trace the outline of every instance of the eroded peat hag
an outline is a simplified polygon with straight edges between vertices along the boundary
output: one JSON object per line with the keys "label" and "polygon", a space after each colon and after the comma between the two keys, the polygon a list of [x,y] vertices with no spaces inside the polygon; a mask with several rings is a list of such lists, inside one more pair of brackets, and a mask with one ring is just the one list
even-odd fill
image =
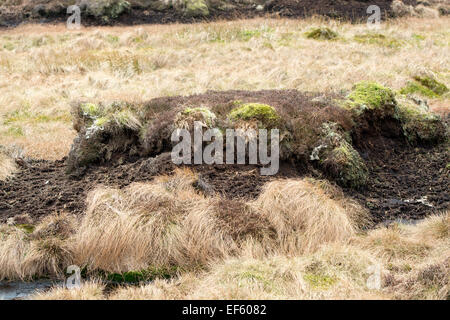
{"label": "eroded peat hag", "polygon": [[[79,215],[84,212],[86,195],[98,185],[123,188],[135,182],[152,181],[154,177],[171,173],[177,166],[172,163],[170,137],[172,130],[181,127],[190,129],[194,121],[201,121],[212,127],[212,122],[221,129],[242,127],[269,128],[275,124],[282,131],[280,172],[273,176],[260,176],[259,165],[188,165],[197,175],[192,187],[207,196],[220,196],[232,200],[255,200],[267,182],[279,179],[309,177],[316,179],[327,179],[342,187],[347,195],[358,200],[360,204],[370,210],[374,223],[404,219],[420,219],[449,208],[449,156],[446,124],[410,101],[397,100],[389,89],[373,83],[358,83],[348,96],[301,92],[293,90],[248,92],[244,91],[213,92],[185,97],[156,98],[142,105],[116,104],[106,106],[81,103],[74,108],[74,126],[79,132],[68,158],[60,161],[29,161],[20,167],[12,178],[1,182],[0,205],[2,222],[25,213],[37,221],[54,212],[69,211]],[[417,116],[407,119],[401,116],[407,102],[408,110],[417,110]],[[414,121],[414,131],[409,130],[411,121]]]}

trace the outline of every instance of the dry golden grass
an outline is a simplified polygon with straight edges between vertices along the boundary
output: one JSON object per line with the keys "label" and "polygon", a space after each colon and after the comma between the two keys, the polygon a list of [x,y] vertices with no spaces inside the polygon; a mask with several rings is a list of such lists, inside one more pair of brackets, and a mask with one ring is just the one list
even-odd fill
{"label": "dry golden grass", "polygon": [[[102,283],[89,283],[72,292],[58,287],[47,292],[36,294],[35,299],[290,299],[446,299],[449,293],[450,227],[449,211],[429,218],[416,225],[394,225],[365,232],[360,231],[361,222],[366,220],[366,211],[345,197],[339,189],[325,182],[306,179],[272,181],[266,185],[259,198],[249,203],[228,202],[222,199],[206,197],[193,188],[193,182],[198,178],[189,170],[183,169],[170,176],[157,177],[153,183],[137,183],[122,190],[100,187],[90,193],[86,215],[79,221],[67,213],[54,214],[43,219],[31,233],[19,225],[15,226],[2,225],[0,231],[0,277],[11,279],[48,275],[61,277],[66,267],[72,264],[87,267],[91,271],[100,270],[121,272],[153,268],[165,270],[178,266],[178,272],[169,280],[158,279],[150,284],[138,287],[122,287],[108,295],[104,292]],[[366,283],[372,272],[369,267],[379,266],[381,289],[369,289]],[[220,210],[225,205],[230,216],[224,215]]]}
{"label": "dry golden grass", "polygon": [[[218,199],[204,197],[193,189],[192,183],[196,180],[192,171],[178,170],[174,176],[157,178],[153,183],[142,183],[134,184],[124,190],[116,190],[108,188],[99,188],[89,195],[86,215],[71,241],[74,245],[75,264],[88,266],[93,269],[101,269],[114,272],[142,269],[149,266],[160,267],[169,267],[173,264],[187,270],[195,270],[208,264],[246,250],[256,253],[279,251],[291,254],[315,251],[321,244],[333,242],[343,242],[356,232],[357,228],[338,201],[329,199],[321,189],[303,180],[271,182],[256,202],[248,204],[248,210],[238,210],[243,218],[221,216],[216,213]],[[252,217],[256,225],[261,220],[260,230],[254,230],[253,225],[246,223]],[[362,208],[358,207],[361,216],[367,213]]]}
{"label": "dry golden grass", "polygon": [[85,282],[80,288],[71,289],[69,290],[62,287],[56,287],[49,292],[39,292],[35,294],[33,298],[37,300],[100,300],[105,299],[103,292],[105,287],[100,283],[96,281]]}
{"label": "dry golden grass", "polygon": [[311,252],[317,250],[322,244],[334,242],[344,242],[357,232],[357,222],[362,220],[369,214],[359,206],[347,209],[337,200],[330,198],[323,189],[308,180],[281,180],[268,183],[261,194],[253,205],[275,228],[278,238],[280,249],[288,253],[293,252]]}
{"label": "dry golden grass", "polygon": [[[58,287],[32,297],[36,299],[340,299],[447,299],[449,292],[450,256],[450,212],[428,218],[416,225],[394,225],[362,233],[357,226],[367,213],[341,195],[336,188],[323,182],[309,179],[275,181],[268,183],[258,200],[239,206],[237,211],[249,216],[234,221],[235,228],[243,231],[238,235],[233,235],[225,217],[217,212],[223,200],[205,197],[194,190],[192,184],[196,178],[190,170],[178,170],[175,175],[158,177],[153,183],[136,184],[122,190],[100,187],[89,194],[87,211],[80,223],[67,213],[52,215],[42,220],[32,233],[27,233],[20,227],[1,225],[0,260],[0,277],[12,279],[46,275],[60,276],[68,265],[75,264],[88,267],[90,271],[101,270],[117,272],[155,268],[181,267],[171,280],[158,279],[150,284],[137,287],[122,287],[108,295],[104,292],[102,283],[86,283],[83,287],[72,292]],[[373,273],[373,266],[379,267],[381,289],[368,289],[367,280]],[[253,211],[268,225],[258,234],[245,221],[254,218]]]}
{"label": "dry golden grass", "polygon": [[[354,36],[369,33],[364,24],[358,25],[313,19],[302,20],[266,19],[195,24],[151,25],[135,27],[94,27],[76,31],[67,31],[63,25],[53,26],[29,25],[10,30],[0,30],[0,85],[2,92],[0,99],[0,135],[3,144],[16,143],[24,147],[27,155],[39,158],[56,159],[66,155],[75,134],[71,127],[69,109],[70,101],[84,99],[93,102],[119,100],[139,102],[160,96],[193,94],[211,90],[243,89],[247,90],[270,89],[293,89],[319,91],[337,91],[349,89],[352,84],[361,80],[373,80],[398,90],[419,70],[425,69],[434,72],[441,81],[448,84],[450,79],[448,50],[450,18],[442,17],[438,19],[405,18],[383,24],[382,29],[376,32],[386,36],[385,40],[373,43],[356,41]],[[309,28],[325,25],[337,31],[341,35],[337,41],[319,41],[308,39],[303,35]],[[440,109],[448,109],[448,98],[436,101]]]}
{"label": "dry golden grass", "polygon": [[134,184],[124,190],[101,188],[95,190],[89,195],[87,213],[73,239],[76,264],[83,265],[87,264],[90,268],[117,272],[122,271],[143,269],[149,266],[168,267],[172,264],[182,267],[193,268],[206,264],[210,259],[222,257],[234,247],[231,240],[222,235],[221,230],[217,230],[215,222],[207,213],[203,203],[207,201],[193,189],[194,174],[187,170],[178,170],[174,176],[157,178],[154,183],[140,183]]}
{"label": "dry golden grass", "polygon": [[[186,272],[171,280],[156,280],[150,284],[139,286],[121,287],[102,298],[107,299],[275,299],[448,299],[450,292],[450,256],[448,231],[450,227],[449,220],[450,212],[428,218],[414,226],[393,227],[390,232],[374,230],[365,235],[356,236],[351,244],[337,243],[325,244],[315,252],[298,255],[271,255],[259,258],[247,253],[212,264],[208,269],[194,273]],[[403,242],[413,242],[421,239],[430,243],[425,254],[415,250],[409,251],[407,255],[398,256],[396,264],[392,263],[391,257],[378,248],[379,244],[372,241],[376,238],[381,242],[389,242],[394,234],[404,238]],[[36,295],[33,299],[66,299],[69,293],[58,288],[47,293]],[[368,289],[367,281],[374,271],[373,266],[379,267],[381,284],[381,289]],[[81,293],[87,291],[92,285],[88,282],[86,289],[80,289]],[[405,245],[400,245],[402,253]]]}
{"label": "dry golden grass", "polygon": [[100,187],[90,193],[87,200],[87,210],[80,222],[67,213],[51,215],[43,219],[31,233],[27,234],[19,227],[10,227],[0,252],[4,258],[0,260],[0,277],[19,278],[48,275],[61,276],[67,266],[74,264],[93,270],[120,272],[145,269],[150,267],[167,269],[175,266],[184,270],[194,271],[204,269],[218,261],[243,254],[261,258],[269,254],[298,254],[315,251],[323,244],[340,242],[344,243],[359,230],[351,216],[367,214],[360,206],[352,208],[359,213],[347,214],[341,200],[330,199],[320,187],[303,179],[270,182],[256,202],[246,203],[205,197],[194,189],[193,183],[197,178],[191,170],[178,169],[174,175],[157,177],[152,183],[136,183],[122,190]]}
{"label": "dry golden grass", "polygon": [[25,275],[23,258],[29,247],[29,244],[26,233],[22,230],[17,228],[13,229],[3,224],[0,228],[0,267],[1,265],[0,279],[10,279],[25,278]]}
{"label": "dry golden grass", "polygon": [[0,225],[0,279],[30,279],[34,277],[46,276],[63,277],[65,268],[71,264],[73,259],[71,249],[67,240],[68,235],[74,230],[76,223],[72,216],[65,214],[55,214],[47,216],[34,230],[27,227],[29,224],[17,224],[16,226],[4,225]]}
{"label": "dry golden grass", "polygon": [[[102,293],[103,284],[88,282],[73,292],[59,288],[35,295],[32,299],[233,299],[447,299],[450,292],[450,239],[448,235],[450,212],[441,215],[428,218],[414,226],[394,226],[390,228],[376,229],[364,234],[354,236],[341,242],[325,243],[316,251],[307,253],[291,252],[287,254],[271,253],[263,255],[259,252],[255,255],[253,250],[242,250],[238,255],[214,261],[206,268],[182,272],[176,277],[169,280],[157,279],[150,284],[133,287],[124,286],[108,294]],[[368,288],[367,283],[374,270],[374,266],[380,269],[380,289]]]}

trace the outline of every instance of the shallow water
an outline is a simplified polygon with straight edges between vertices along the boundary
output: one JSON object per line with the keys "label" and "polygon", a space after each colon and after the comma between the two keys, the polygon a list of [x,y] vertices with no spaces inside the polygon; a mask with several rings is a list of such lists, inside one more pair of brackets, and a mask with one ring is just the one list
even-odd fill
{"label": "shallow water", "polygon": [[56,284],[58,284],[53,281],[49,280],[38,280],[33,282],[5,281],[0,281],[0,300],[5,300],[26,299],[27,297],[40,290],[45,290],[50,288]]}

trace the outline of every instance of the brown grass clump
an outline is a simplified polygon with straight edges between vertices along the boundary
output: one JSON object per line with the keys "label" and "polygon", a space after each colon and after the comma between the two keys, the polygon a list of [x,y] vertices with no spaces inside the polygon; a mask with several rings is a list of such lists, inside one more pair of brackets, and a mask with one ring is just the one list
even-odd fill
{"label": "brown grass clump", "polygon": [[22,278],[25,276],[23,270],[23,258],[28,248],[27,235],[24,231],[18,228],[13,228],[8,226],[2,225],[0,229],[0,280]]}
{"label": "brown grass clump", "polygon": [[268,220],[253,209],[250,205],[237,200],[232,200],[219,198],[213,202],[214,208],[214,214],[218,220],[217,223],[219,229],[224,230],[235,240],[244,239],[250,237],[261,242],[267,242],[273,240],[276,236],[275,230]]}
{"label": "brown grass clump", "polygon": [[61,239],[66,239],[72,235],[75,231],[77,225],[77,221],[75,216],[66,212],[61,212],[50,215],[43,218],[33,231],[32,236],[35,239],[44,239],[50,237],[57,237]]}
{"label": "brown grass clump", "polygon": [[72,254],[67,243],[60,239],[53,237],[52,238],[35,240],[31,241],[26,251],[26,255],[22,260],[23,276],[28,277],[37,276],[35,275],[44,276],[62,277],[67,267],[72,264]]}
{"label": "brown grass clump", "polygon": [[[367,236],[360,237],[356,240],[360,246],[372,252],[393,264],[399,261],[403,262],[407,261],[413,264],[415,260],[419,260],[427,256],[432,255],[438,252],[437,256],[441,256],[441,249],[445,248],[445,244],[449,244],[450,236],[450,215],[448,211],[441,214],[430,217],[426,219],[414,226],[395,224],[388,227],[379,228],[368,233]],[[449,254],[449,252],[443,254]]]}
{"label": "brown grass clump", "polygon": [[327,180],[320,179],[306,178],[305,180],[321,189],[327,196],[334,200],[338,201],[352,221],[359,229],[366,227],[371,224],[370,213],[364,208],[355,200],[346,196],[340,187]]}
{"label": "brown grass clump", "polygon": [[99,269],[116,272],[142,269],[149,266],[160,267],[169,267],[173,265],[189,269],[203,266],[213,260],[223,257],[239,248],[232,237],[222,230],[216,220],[211,203],[195,191],[193,185],[196,177],[190,170],[177,170],[175,175],[158,177],[153,183],[144,184],[140,183],[134,184],[124,190],[118,190],[107,188],[98,188],[89,195],[86,215],[73,239],[76,264],[86,265],[91,269]]}
{"label": "brown grass clump", "polygon": [[5,268],[4,272],[10,276],[22,278],[37,275],[61,276],[66,267],[71,264],[87,267],[88,271],[124,272],[149,268],[168,269],[175,267],[185,270],[200,270],[229,257],[248,254],[259,258],[277,252],[296,254],[316,251],[323,243],[344,242],[357,231],[365,212],[334,189],[334,200],[321,187],[308,180],[287,180],[270,182],[257,200],[247,203],[236,200],[228,200],[217,197],[206,198],[193,187],[198,178],[193,172],[187,169],[177,169],[173,175],[156,177],[152,183],[135,183],[124,189],[116,189],[100,186],[88,195],[86,213],[79,222],[72,216],[66,213],[56,213],[44,219],[28,234],[14,227],[6,237],[3,251]]}
{"label": "brown grass clump", "polygon": [[[447,299],[449,294],[450,226],[449,212],[428,218],[416,225],[396,225],[380,228],[363,233],[360,228],[367,219],[366,212],[356,203],[346,198],[339,188],[324,181],[309,179],[288,179],[269,182],[258,199],[247,203],[219,198],[206,198],[194,188],[197,177],[191,170],[179,169],[172,175],[157,177],[152,183],[136,183],[124,189],[116,189],[100,187],[90,193],[86,214],[79,223],[68,213],[56,213],[42,220],[32,232],[17,225],[0,225],[0,279],[29,279],[35,276],[48,276],[61,277],[66,267],[72,264],[87,268],[88,274],[96,275],[98,271],[116,272],[178,269],[167,279],[160,278],[149,284],[136,287],[122,287],[107,295],[101,282],[86,282],[80,289],[68,290],[57,287],[45,293],[35,294],[34,299],[290,299]],[[368,280],[379,269],[380,288],[368,288]]]}
{"label": "brown grass clump", "polygon": [[[285,252],[311,252],[318,249],[320,244],[345,241],[355,234],[358,228],[358,223],[367,213],[359,207],[344,206],[338,200],[330,198],[323,190],[307,180],[296,180],[291,179],[274,181],[267,184],[258,199],[252,204],[275,228],[281,249]],[[349,210],[348,214],[345,209]]]}
{"label": "brown grass clump", "polygon": [[0,236],[1,240],[0,247],[0,279],[30,279],[34,277],[48,276],[61,277],[64,273],[65,268],[71,264],[72,260],[72,252],[69,245],[65,240],[73,232],[76,223],[73,217],[67,213],[51,214],[42,220],[37,226],[20,224],[8,226],[3,225],[0,231]]}
{"label": "brown grass clump", "polygon": [[363,247],[369,249],[389,261],[395,261],[400,259],[404,259],[408,257],[413,257],[413,258],[425,256],[430,247],[424,242],[405,236],[405,232],[401,226],[397,225],[392,226],[379,229],[372,232],[364,239]]}

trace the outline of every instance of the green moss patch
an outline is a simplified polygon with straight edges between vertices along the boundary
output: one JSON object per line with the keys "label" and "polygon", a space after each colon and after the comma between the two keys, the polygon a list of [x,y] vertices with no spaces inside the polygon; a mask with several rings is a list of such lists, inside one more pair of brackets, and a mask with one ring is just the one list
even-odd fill
{"label": "green moss patch", "polygon": [[352,145],[345,141],[341,141],[339,145],[333,149],[328,157],[324,162],[325,166],[328,167],[335,177],[338,183],[344,186],[355,188],[359,188],[363,186],[367,183],[368,175],[368,170],[364,162],[357,151],[352,146]]}
{"label": "green moss patch", "polygon": [[320,28],[315,28],[305,33],[305,34],[308,39],[321,40],[334,40],[338,38],[338,33],[334,31],[327,27],[322,27]]}
{"label": "green moss patch", "polygon": [[107,23],[112,19],[116,19],[122,14],[130,10],[131,6],[129,2],[124,0],[102,0],[98,1],[94,1],[88,2],[86,10],[87,14],[92,16],[101,18],[102,22]]}
{"label": "green moss patch", "polygon": [[384,115],[392,115],[393,117],[397,103],[395,97],[395,95],[392,90],[381,85],[375,82],[363,81],[354,85],[352,92],[347,96],[347,100],[344,105],[349,109],[359,114],[363,113],[367,110],[375,110],[380,111]]}
{"label": "green moss patch", "polygon": [[400,90],[400,94],[418,94],[427,97],[432,98],[436,98],[446,94],[449,90],[446,85],[429,76],[415,76],[413,81],[408,82],[406,86]]}
{"label": "green moss patch", "polygon": [[19,224],[14,226],[16,227],[23,230],[25,233],[29,234],[33,233],[34,229],[35,231],[35,226],[31,224]]}
{"label": "green moss patch", "polygon": [[405,87],[400,90],[401,95],[402,94],[416,94],[430,98],[435,98],[439,96],[434,92],[428,88],[420,84],[421,83],[413,82],[409,81]]}
{"label": "green moss patch", "polygon": [[281,118],[273,107],[265,104],[255,103],[247,103],[238,106],[232,110],[228,115],[228,119],[233,122],[240,121],[250,121],[254,120],[258,121],[258,127],[268,129],[277,127],[280,123]]}
{"label": "green moss patch", "polygon": [[449,90],[446,85],[430,77],[424,76],[418,76],[414,77],[414,80],[418,82],[423,86],[429,89],[435,93],[436,94],[440,96],[448,92]]}
{"label": "green moss patch", "polygon": [[315,289],[322,290],[326,290],[332,287],[337,281],[338,280],[334,277],[323,275],[311,273],[306,273],[303,277],[303,278],[309,285]]}
{"label": "green moss patch", "polygon": [[389,48],[394,48],[396,49],[401,47],[404,43],[396,39],[377,33],[364,33],[366,34],[361,34],[355,35],[353,39],[357,42],[359,43],[373,45],[381,46]]}

